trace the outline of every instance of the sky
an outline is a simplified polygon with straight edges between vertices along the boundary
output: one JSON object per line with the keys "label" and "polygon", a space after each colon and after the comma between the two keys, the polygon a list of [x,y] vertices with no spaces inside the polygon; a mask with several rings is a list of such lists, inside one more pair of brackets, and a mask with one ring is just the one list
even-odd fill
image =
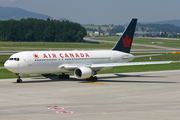
{"label": "sky", "polygon": [[169,20],[180,19],[180,9],[179,4],[180,6],[180,0],[0,0],[0,6],[7,7],[16,7],[24,9],[29,11],[43,14],[48,15],[52,17],[57,17],[69,19],[71,21],[76,22],[82,24],[89,24],[102,25],[107,24],[122,25],[128,23],[133,18],[138,18],[139,23],[140,22],[151,22]]}

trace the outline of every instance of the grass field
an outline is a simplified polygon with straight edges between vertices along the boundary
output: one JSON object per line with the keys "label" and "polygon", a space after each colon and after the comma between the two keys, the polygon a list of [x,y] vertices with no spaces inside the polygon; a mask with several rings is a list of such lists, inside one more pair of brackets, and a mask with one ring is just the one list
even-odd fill
{"label": "grass field", "polygon": [[62,47],[64,49],[88,49],[86,48],[91,49],[108,49],[113,47],[115,45],[113,44],[109,44],[105,43],[97,44],[81,43],[71,43],[55,42],[0,42],[0,51],[11,50],[51,50],[49,49],[56,50],[61,49],[62,51]]}
{"label": "grass field", "polygon": [[[113,43],[103,43],[105,42],[97,44],[81,43],[71,43],[55,42],[0,42],[0,51],[27,51],[27,50],[31,51],[36,50],[42,50],[40,51],[45,50],[84,50],[101,49],[112,49],[115,44]],[[151,49],[153,48],[149,48],[138,46],[132,46],[132,49]],[[117,42],[117,39],[116,40]]]}
{"label": "grass field", "polygon": [[162,39],[154,39],[140,38],[135,38],[134,41],[134,43],[147,44],[152,44],[153,41],[155,43],[152,45],[157,45],[161,46],[172,47],[180,48],[180,40],[172,40],[166,39],[168,40],[164,39],[166,40]]}
{"label": "grass field", "polygon": [[[176,40],[166,39],[168,40],[164,39],[159,39],[145,38],[141,38],[135,37],[133,41],[133,43],[146,44],[156,45],[169,47],[173,47],[180,48],[180,40]],[[112,36],[114,37],[103,37],[97,38],[99,37],[93,39],[101,40],[114,41],[118,41],[116,40],[120,37],[116,36]],[[151,43],[154,42],[154,44]]]}
{"label": "grass field", "polygon": [[109,37],[95,37],[92,39],[98,40],[102,40],[113,41],[117,41],[119,38],[119,36],[111,36]]}
{"label": "grass field", "polygon": [[[15,76],[15,74],[5,69],[0,69],[0,79],[12,78],[16,78],[18,76]],[[40,77],[44,75],[31,76],[29,75],[24,75],[20,78],[34,77]],[[58,74],[49,74],[44,76],[48,77],[51,76],[55,76]]]}
{"label": "grass field", "polygon": [[159,64],[153,65],[147,65],[131,66],[126,66],[116,67],[112,69],[107,70],[98,72],[99,74],[114,73],[118,73],[133,72],[140,72],[149,71],[153,71],[168,70],[175,70],[180,69],[180,63],[172,63],[170,64],[163,64],[157,65]]}
{"label": "grass field", "polygon": [[4,66],[4,62],[11,56],[9,55],[0,55],[0,67],[3,67]]}
{"label": "grass field", "polygon": [[[102,43],[98,44],[80,43],[72,43],[54,42],[0,42],[0,51],[11,50],[50,50],[50,49],[54,50],[71,49],[69,50],[76,49],[110,49],[115,45],[112,43]],[[153,41],[155,43],[152,45],[158,45],[162,46],[175,47],[180,48],[180,40],[164,40],[144,38],[137,38],[135,37],[133,42],[135,43],[146,44],[152,44]],[[99,40],[117,41],[119,37],[117,36],[113,36],[115,37],[107,37],[93,38]],[[145,47],[143,47],[133,46],[132,49],[145,49]],[[163,44],[158,44],[161,43]]]}

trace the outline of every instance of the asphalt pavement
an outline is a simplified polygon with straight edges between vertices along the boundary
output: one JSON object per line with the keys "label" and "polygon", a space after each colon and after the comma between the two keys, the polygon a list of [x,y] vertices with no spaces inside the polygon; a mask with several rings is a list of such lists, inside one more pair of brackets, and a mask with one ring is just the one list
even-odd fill
{"label": "asphalt pavement", "polygon": [[27,78],[23,78],[24,82],[22,83],[15,83],[16,79],[0,79],[0,119],[3,120],[51,120],[59,119],[66,120],[179,120],[180,116],[180,70],[172,70],[170,71],[140,72],[127,73],[107,74],[98,75],[99,81],[94,83],[88,82],[84,80],[76,80],[73,75],[69,80],[60,80],[56,77],[48,78],[41,77]]}

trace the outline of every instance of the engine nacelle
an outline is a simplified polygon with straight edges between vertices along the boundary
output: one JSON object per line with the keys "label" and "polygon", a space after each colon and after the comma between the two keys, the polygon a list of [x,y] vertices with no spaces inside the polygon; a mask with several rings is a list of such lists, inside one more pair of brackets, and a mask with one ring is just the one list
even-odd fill
{"label": "engine nacelle", "polygon": [[91,77],[93,73],[92,69],[91,68],[83,67],[79,67],[81,68],[76,68],[74,71],[74,76],[75,74],[76,78],[81,79],[86,79]]}

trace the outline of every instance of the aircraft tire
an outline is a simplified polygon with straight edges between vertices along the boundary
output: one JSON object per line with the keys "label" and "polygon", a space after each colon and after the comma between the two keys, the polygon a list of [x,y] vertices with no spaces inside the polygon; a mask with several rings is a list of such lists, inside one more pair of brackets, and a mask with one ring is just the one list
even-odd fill
{"label": "aircraft tire", "polygon": [[58,76],[60,80],[61,79],[64,77],[61,75]]}
{"label": "aircraft tire", "polygon": [[93,79],[95,83],[98,79],[95,75],[93,78]]}
{"label": "aircraft tire", "polygon": [[17,83],[22,83],[22,79],[17,79]]}
{"label": "aircraft tire", "polygon": [[87,81],[96,82],[97,81],[97,77],[95,76],[93,77],[92,75],[90,78],[86,79]]}
{"label": "aircraft tire", "polygon": [[59,79],[69,79],[69,75],[66,75],[62,74],[64,75],[59,75]]}
{"label": "aircraft tire", "polygon": [[69,75],[65,75],[65,77],[64,75],[65,79],[69,79]]}

